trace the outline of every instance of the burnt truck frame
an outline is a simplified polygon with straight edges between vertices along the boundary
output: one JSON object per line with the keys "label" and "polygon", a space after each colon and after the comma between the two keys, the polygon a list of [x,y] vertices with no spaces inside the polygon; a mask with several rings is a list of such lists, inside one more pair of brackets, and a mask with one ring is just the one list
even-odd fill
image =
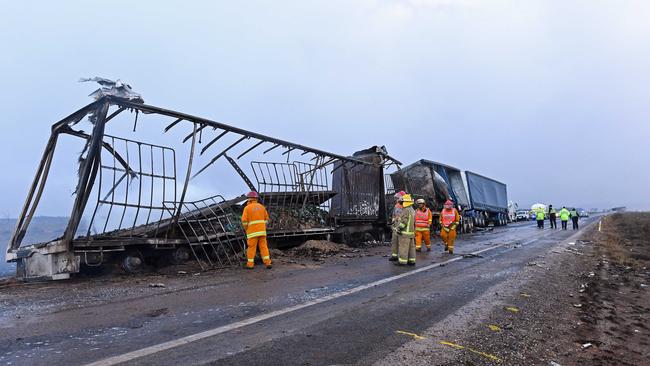
{"label": "burnt truck frame", "polygon": [[[317,228],[285,227],[269,231],[269,236],[278,240],[289,237],[336,234],[349,225],[354,213],[330,213],[328,205],[339,193],[332,189],[332,180],[327,177],[339,170],[355,172],[366,168],[383,172],[384,165],[391,160],[383,153],[372,159],[344,156],[279,139],[211,120],[146,104],[142,101],[105,95],[54,124],[36,173],[7,249],[6,261],[17,262],[17,277],[63,279],[80,270],[81,266],[99,266],[108,262],[119,262],[127,270],[137,268],[145,259],[163,257],[179,262],[194,256],[204,270],[239,264],[245,245],[245,235],[237,212],[245,200],[244,195],[228,199],[215,194],[198,200],[187,197],[190,181],[210,169],[215,169],[215,163],[228,164],[244,182],[247,189],[259,191],[263,202],[270,205],[287,206],[299,210],[312,209],[318,218],[324,212]],[[45,190],[60,136],[76,137],[85,144],[78,160],[78,179],[67,226],[62,236],[49,241],[28,245],[21,245]],[[172,131],[180,135],[186,156],[182,161],[185,169],[177,169],[178,154],[174,148],[107,134],[108,130],[120,126],[134,132],[146,124],[150,130],[156,123],[164,122],[163,136]],[[251,161],[250,166],[255,179],[250,178],[238,161],[252,152],[263,149],[262,155],[272,152],[280,156],[283,162]],[[371,228],[382,223],[382,214],[366,218],[357,218],[357,222]],[[362,200],[365,194],[363,189],[353,189],[351,197]],[[87,133],[77,127],[81,122],[88,123],[92,131]],[[88,228],[81,227],[82,218],[89,219]],[[132,119],[116,118],[130,112]],[[340,181],[350,186],[347,178]],[[201,169],[195,170],[197,163],[201,163]]]}

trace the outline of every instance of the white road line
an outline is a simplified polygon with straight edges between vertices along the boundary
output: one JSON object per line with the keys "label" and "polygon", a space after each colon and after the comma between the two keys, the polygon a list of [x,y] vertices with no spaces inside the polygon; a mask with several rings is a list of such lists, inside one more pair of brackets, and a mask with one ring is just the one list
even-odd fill
{"label": "white road line", "polygon": [[[279,316],[309,307],[363,291],[367,289],[385,284],[435,268],[443,266],[463,259],[462,255],[446,261],[433,264],[400,274],[347,290],[339,292],[317,299],[301,304],[278,310],[209,330],[134,351],[100,360],[86,365],[87,366],[112,366],[129,361],[181,346],[221,334]],[[506,244],[499,244],[471,253],[473,255],[477,255],[503,246]]]}

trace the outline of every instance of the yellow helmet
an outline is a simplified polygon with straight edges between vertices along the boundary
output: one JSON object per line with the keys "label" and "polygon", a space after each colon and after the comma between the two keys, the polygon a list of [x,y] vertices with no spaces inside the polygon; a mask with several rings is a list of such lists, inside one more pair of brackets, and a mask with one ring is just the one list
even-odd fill
{"label": "yellow helmet", "polygon": [[402,197],[403,201],[403,206],[405,207],[409,207],[413,205],[413,200],[410,194],[406,194]]}

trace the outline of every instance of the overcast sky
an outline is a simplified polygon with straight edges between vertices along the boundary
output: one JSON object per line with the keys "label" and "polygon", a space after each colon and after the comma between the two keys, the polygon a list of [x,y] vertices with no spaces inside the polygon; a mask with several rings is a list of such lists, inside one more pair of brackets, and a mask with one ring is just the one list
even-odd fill
{"label": "overcast sky", "polygon": [[[2,86],[0,90],[0,162],[3,174],[0,215],[17,217],[45,144],[51,124],[91,101],[88,96],[97,86],[76,82],[81,77],[100,76],[128,81],[149,103],[231,123],[240,127],[343,154],[378,144],[386,145],[390,153],[406,163],[426,157],[507,182],[509,198],[524,205],[541,202],[592,207],[626,206],[650,210],[650,124],[650,1],[472,1],[468,0],[356,1],[299,1],[181,1],[178,6],[166,1],[58,2],[1,1],[0,28]],[[66,215],[56,204],[49,204],[41,214]],[[69,197],[71,187],[61,188],[54,196]]]}

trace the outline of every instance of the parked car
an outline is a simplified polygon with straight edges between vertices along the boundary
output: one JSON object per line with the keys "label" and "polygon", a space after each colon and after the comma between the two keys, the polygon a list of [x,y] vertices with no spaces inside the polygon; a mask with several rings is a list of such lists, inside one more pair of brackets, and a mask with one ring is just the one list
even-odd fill
{"label": "parked car", "polygon": [[527,221],[530,219],[529,212],[526,210],[517,210],[516,215],[516,221]]}

